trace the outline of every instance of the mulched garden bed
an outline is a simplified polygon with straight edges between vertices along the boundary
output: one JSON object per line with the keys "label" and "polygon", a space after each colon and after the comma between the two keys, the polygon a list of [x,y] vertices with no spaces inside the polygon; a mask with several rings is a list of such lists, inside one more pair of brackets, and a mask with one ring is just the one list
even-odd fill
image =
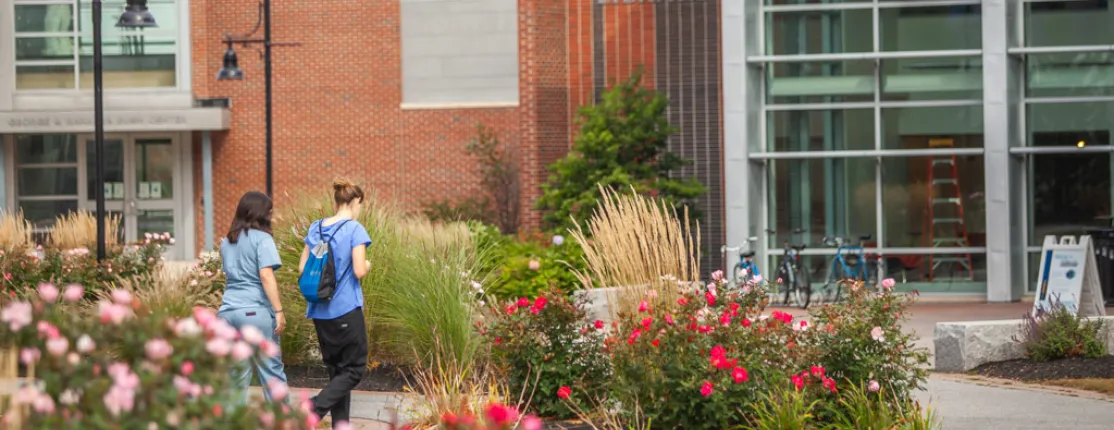
{"label": "mulched garden bed", "polygon": [[1039,362],[1025,359],[985,364],[971,371],[975,374],[990,377],[1023,381],[1038,381],[1070,379],[1114,378],[1114,355],[1094,359],[1076,358],[1063,359],[1046,362]]}
{"label": "mulched garden bed", "polygon": [[[412,381],[409,373],[398,367],[384,364],[368,370],[363,379],[355,389],[361,391],[397,392],[402,391],[409,386],[408,381]],[[328,372],[324,366],[285,366],[289,386],[299,388],[322,389],[328,384],[329,380]]]}

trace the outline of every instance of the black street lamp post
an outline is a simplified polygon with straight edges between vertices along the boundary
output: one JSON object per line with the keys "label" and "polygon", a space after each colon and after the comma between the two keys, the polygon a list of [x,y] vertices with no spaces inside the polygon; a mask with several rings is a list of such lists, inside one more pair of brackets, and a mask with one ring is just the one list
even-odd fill
{"label": "black street lamp post", "polygon": [[[97,258],[98,262],[103,262],[107,252],[105,195],[104,194],[105,168],[104,117],[103,99],[102,4],[102,0],[92,0],[93,63],[94,83],[94,149],[95,159],[94,178],[96,197],[96,210]],[[154,17],[147,9],[146,0],[128,0],[126,10],[119,18],[116,27],[121,28],[144,28],[157,27]]]}
{"label": "black street lamp post", "polygon": [[[250,45],[261,44],[263,48],[261,54],[264,64],[265,96],[265,125],[266,129],[265,146],[265,183],[267,195],[273,197],[273,129],[272,46],[299,46],[299,43],[276,43],[272,41],[270,0],[263,0],[259,6],[259,19],[251,32],[243,35],[233,35],[225,34],[223,39],[228,47],[224,55],[222,66],[217,75],[217,80],[242,80],[244,76],[243,71],[239,68],[237,55],[233,47],[235,43],[245,47]],[[263,38],[258,40],[251,37],[259,30],[261,23],[263,28]]]}

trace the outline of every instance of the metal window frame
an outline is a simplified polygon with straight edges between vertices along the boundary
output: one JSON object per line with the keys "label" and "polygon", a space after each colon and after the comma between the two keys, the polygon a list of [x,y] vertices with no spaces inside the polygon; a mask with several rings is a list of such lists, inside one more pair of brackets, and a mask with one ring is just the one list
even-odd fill
{"label": "metal window frame", "polygon": [[886,158],[948,156],[977,156],[985,154],[985,148],[957,148],[935,149],[925,148],[927,149],[889,149],[855,150],[816,151],[761,152],[748,154],[748,158],[753,161],[776,160],[795,160],[841,158]]}
{"label": "metal window frame", "polygon": [[782,13],[828,11],[875,9],[888,9],[955,6],[962,5],[981,5],[980,0],[912,0],[908,1],[880,1],[856,3],[801,4],[777,5],[763,5],[763,13]]}

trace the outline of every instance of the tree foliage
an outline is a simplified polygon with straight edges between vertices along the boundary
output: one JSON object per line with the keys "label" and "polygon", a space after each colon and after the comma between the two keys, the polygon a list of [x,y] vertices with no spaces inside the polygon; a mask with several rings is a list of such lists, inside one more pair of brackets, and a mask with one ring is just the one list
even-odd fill
{"label": "tree foliage", "polygon": [[676,170],[692,162],[667,151],[668,138],[679,130],[670,124],[666,115],[669,102],[664,95],[641,85],[642,74],[639,72],[605,92],[599,103],[581,108],[579,112],[580,133],[568,155],[549,167],[551,174],[537,203],[539,208],[548,211],[545,220],[550,227],[562,229],[572,226],[572,219],[587,220],[593,212],[601,195],[598,184],[623,192],[635,192],[656,197],[676,206],[688,206],[690,215],[699,216],[691,203],[706,191],[706,187],[694,178],[677,178]]}

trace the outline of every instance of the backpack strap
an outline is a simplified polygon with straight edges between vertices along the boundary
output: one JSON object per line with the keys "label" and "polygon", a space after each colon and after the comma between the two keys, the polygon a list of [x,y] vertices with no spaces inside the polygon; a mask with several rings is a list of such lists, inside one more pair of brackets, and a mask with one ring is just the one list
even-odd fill
{"label": "backpack strap", "polygon": [[[319,223],[319,234],[321,237],[323,242],[325,242],[329,248],[330,254],[330,258],[336,258],[332,251],[332,241],[343,226],[351,220],[345,219],[336,225],[336,229],[330,237],[326,239],[323,232],[324,218]],[[338,283],[344,278],[349,271],[353,270],[354,261],[350,258],[350,265],[343,270],[336,279]]]}

